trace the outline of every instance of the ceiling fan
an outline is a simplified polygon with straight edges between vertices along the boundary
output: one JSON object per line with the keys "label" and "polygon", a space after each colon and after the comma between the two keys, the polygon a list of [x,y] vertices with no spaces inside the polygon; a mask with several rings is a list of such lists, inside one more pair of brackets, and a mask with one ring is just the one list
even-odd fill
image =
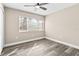
{"label": "ceiling fan", "polygon": [[48,9],[42,6],[47,4],[49,3],[37,3],[34,5],[24,5],[24,7],[32,7],[39,8],[43,10],[47,10]]}

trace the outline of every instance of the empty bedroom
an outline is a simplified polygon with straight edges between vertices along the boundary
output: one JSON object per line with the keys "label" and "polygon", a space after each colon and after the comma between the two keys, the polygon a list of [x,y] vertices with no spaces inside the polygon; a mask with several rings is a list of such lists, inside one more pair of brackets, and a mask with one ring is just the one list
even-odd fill
{"label": "empty bedroom", "polygon": [[0,3],[0,56],[79,56],[79,4],[77,3]]}

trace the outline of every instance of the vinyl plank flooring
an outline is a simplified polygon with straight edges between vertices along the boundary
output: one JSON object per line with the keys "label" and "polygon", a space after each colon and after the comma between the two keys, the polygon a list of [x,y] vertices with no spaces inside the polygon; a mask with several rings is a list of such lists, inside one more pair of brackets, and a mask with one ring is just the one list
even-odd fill
{"label": "vinyl plank flooring", "polygon": [[46,39],[40,39],[42,40],[37,40],[33,41],[20,44],[8,47],[4,48],[2,54],[2,56],[79,56],[79,50],[65,45],[59,43]]}

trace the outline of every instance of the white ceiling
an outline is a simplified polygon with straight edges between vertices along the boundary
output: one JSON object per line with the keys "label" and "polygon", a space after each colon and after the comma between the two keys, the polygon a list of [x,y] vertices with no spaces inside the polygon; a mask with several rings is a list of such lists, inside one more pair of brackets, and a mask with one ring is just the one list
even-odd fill
{"label": "white ceiling", "polygon": [[44,16],[52,13],[63,9],[66,8],[70,7],[77,4],[73,3],[50,3],[46,5],[43,6],[47,8],[47,10],[45,11],[40,9],[36,9],[36,11],[34,7],[24,7],[24,5],[32,5],[36,3],[4,3],[3,5],[7,7],[18,9],[29,12],[37,14],[42,15]]}

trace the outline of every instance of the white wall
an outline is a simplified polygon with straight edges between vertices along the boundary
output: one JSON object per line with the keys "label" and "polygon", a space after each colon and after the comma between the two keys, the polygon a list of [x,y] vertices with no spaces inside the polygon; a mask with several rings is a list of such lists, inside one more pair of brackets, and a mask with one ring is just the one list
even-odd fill
{"label": "white wall", "polygon": [[44,21],[44,16],[39,15],[27,12],[23,11],[10,8],[5,7],[6,23],[6,45],[9,44],[11,44],[19,42],[26,41],[37,38],[42,37],[44,37],[44,31],[38,31],[24,32],[19,32],[19,16],[26,16],[36,18],[37,20],[41,20]]}
{"label": "white wall", "polygon": [[0,6],[0,53],[2,49],[4,45],[3,46],[4,40],[4,9],[1,3]]}
{"label": "white wall", "polygon": [[63,10],[53,13],[47,16],[46,17],[45,25],[46,35],[47,36],[51,38],[55,38],[55,40],[61,41],[66,43],[71,44],[75,46],[78,46],[79,48],[79,4],[74,6],[73,6],[69,8],[67,8]]}

